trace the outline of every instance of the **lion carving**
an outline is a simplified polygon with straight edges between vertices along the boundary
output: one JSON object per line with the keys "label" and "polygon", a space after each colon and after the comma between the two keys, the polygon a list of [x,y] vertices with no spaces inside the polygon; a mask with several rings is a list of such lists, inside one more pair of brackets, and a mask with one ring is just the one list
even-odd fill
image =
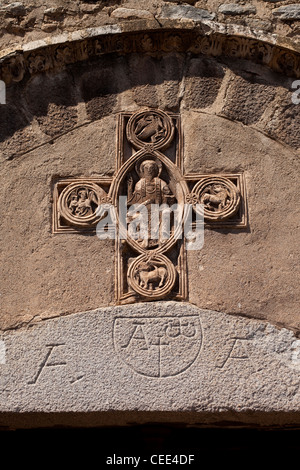
{"label": "lion carving", "polygon": [[203,194],[201,198],[201,202],[207,206],[210,210],[222,210],[226,207],[227,203],[227,200],[230,195],[227,189],[221,185],[212,185],[207,188],[205,193]]}

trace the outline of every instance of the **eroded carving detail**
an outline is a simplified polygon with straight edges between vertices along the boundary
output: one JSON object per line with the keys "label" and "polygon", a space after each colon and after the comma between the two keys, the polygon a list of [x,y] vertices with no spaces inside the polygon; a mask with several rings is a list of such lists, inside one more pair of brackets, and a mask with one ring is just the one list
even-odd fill
{"label": "eroded carving detail", "polygon": [[83,185],[81,184],[75,183],[67,186],[62,192],[59,198],[58,205],[61,216],[68,222],[76,226],[87,226],[95,224],[98,222],[99,218],[96,213],[97,209],[100,204],[101,197],[105,197],[105,191],[98,186],[92,183],[87,183]]}
{"label": "eroded carving detail", "polygon": [[90,38],[63,44],[46,46],[36,51],[20,53],[18,52],[3,59],[0,65],[0,77],[8,84],[12,81],[21,81],[27,71],[32,74],[52,69],[59,69],[65,65],[74,63],[105,54],[118,52],[126,54],[138,52],[138,53],[159,54],[163,52],[175,52],[201,54],[209,55],[214,57],[223,55],[250,60],[267,65],[272,69],[291,76],[300,77],[300,58],[298,53],[273,44],[268,44],[262,41],[239,36],[231,36],[215,32],[210,32],[209,36],[193,31],[176,30],[176,32],[162,31],[154,31],[135,33],[105,35],[94,38]]}
{"label": "eroded carving detail", "polygon": [[133,146],[138,149],[144,147],[146,143],[152,144],[152,148],[166,148],[172,140],[174,135],[174,127],[171,119],[167,114],[159,110],[151,110],[147,111],[143,111],[133,114],[127,125],[127,137]]}
{"label": "eroded carving detail", "polygon": [[[133,179],[130,173],[127,180],[128,192],[128,207],[135,207],[135,212],[138,212],[140,204],[148,211],[148,225],[147,236],[143,233],[138,241],[144,249],[145,248],[160,246],[164,241],[164,231],[162,225],[162,213],[159,214],[157,222],[158,223],[157,238],[153,236],[152,218],[153,214],[151,208],[153,204],[159,205],[163,204],[172,205],[176,199],[169,186],[160,176],[162,169],[162,163],[158,160],[150,160],[147,155],[146,159],[136,165],[136,172],[140,178],[133,189]],[[132,221],[132,217],[128,217],[129,221]]]}
{"label": "eroded carving detail", "polygon": [[13,81],[16,82],[20,82],[24,77],[26,70],[26,63],[24,58],[21,54],[17,54],[14,56],[9,58],[2,64],[1,71],[1,75],[2,79],[7,83],[5,84],[9,84]]}
{"label": "eroded carving detail", "polygon": [[191,174],[185,176],[186,180],[190,183],[191,192],[186,196],[186,202],[192,205],[195,212],[200,210],[196,208],[196,204],[203,204],[204,210],[204,217],[206,226],[219,227],[246,227],[248,223],[248,219],[246,199],[246,192],[244,174],[236,174],[196,175]]}
{"label": "eroded carving detail", "polygon": [[96,212],[100,204],[108,203],[108,196],[104,188],[107,190],[108,181],[104,178],[98,179],[79,178],[75,180],[61,180],[55,185],[54,194],[53,217],[53,232],[70,232],[80,230],[88,231],[93,229],[99,220],[101,215]]}

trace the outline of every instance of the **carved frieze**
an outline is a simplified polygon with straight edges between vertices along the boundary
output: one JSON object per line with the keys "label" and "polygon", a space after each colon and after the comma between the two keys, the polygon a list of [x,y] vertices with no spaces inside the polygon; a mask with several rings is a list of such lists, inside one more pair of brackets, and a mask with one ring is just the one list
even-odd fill
{"label": "carved frieze", "polygon": [[87,38],[66,43],[46,45],[31,51],[17,52],[5,57],[0,60],[0,77],[8,84],[14,81],[21,81],[27,72],[31,75],[61,68],[67,65],[79,62],[105,54],[116,53],[120,54],[141,53],[156,56],[162,53],[177,52],[181,53],[202,54],[215,57],[225,56],[234,58],[245,59],[266,65],[276,71],[292,77],[300,77],[300,56],[297,52],[257,39],[248,38],[241,35],[231,35],[212,32],[207,36],[199,31],[181,30],[171,31],[157,31],[111,34],[105,34],[94,37]]}

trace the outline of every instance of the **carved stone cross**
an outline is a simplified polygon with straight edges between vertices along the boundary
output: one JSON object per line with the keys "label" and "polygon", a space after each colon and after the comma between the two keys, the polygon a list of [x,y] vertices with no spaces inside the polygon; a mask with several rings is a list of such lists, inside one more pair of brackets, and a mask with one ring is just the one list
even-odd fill
{"label": "carved stone cross", "polygon": [[[176,300],[187,300],[186,247],[185,237],[178,236],[174,215],[169,215],[169,236],[165,236],[164,212],[172,212],[174,204],[181,208],[190,205],[193,209],[193,217],[196,217],[198,204],[203,205],[205,225],[211,228],[247,227],[244,174],[184,174],[183,165],[183,139],[179,114],[170,114],[157,109],[143,109],[134,113],[123,113],[119,114],[118,133],[118,148],[115,175],[111,178],[73,178],[60,180],[55,184],[53,211],[53,233],[95,231],[98,224],[106,218],[105,208],[114,207],[115,227],[107,226],[107,236],[113,232],[116,245],[116,302],[120,304],[166,298]],[[136,215],[146,209],[146,237],[140,228],[133,234],[129,230],[130,222],[134,227]],[[125,200],[126,218],[121,215],[120,200]],[[154,211],[155,207],[162,208],[155,215]]]}

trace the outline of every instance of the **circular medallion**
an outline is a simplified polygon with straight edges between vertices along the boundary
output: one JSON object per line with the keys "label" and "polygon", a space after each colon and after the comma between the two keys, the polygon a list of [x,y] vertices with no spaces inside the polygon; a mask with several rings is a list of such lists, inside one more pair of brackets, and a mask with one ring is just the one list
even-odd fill
{"label": "circular medallion", "polygon": [[170,144],[174,136],[174,126],[171,118],[165,113],[159,110],[149,110],[138,112],[132,115],[128,122],[126,130],[127,138],[135,148],[139,149],[148,145],[154,149],[165,148]]}
{"label": "circular medallion", "polygon": [[134,260],[129,267],[128,272],[128,281],[133,290],[142,296],[151,299],[158,299],[163,297],[171,291],[176,281],[176,271],[174,266],[170,260],[166,256],[156,253],[149,256],[149,254],[141,255]]}
{"label": "circular medallion", "polygon": [[60,195],[58,202],[58,208],[61,216],[68,222],[73,225],[80,227],[84,227],[94,225],[99,221],[99,217],[96,212],[99,205],[100,205],[102,198],[106,195],[105,191],[95,184],[93,183],[72,183],[65,188]]}
{"label": "circular medallion", "polygon": [[197,195],[199,203],[204,205],[204,219],[212,221],[221,220],[225,220],[233,216],[238,211],[240,203],[240,194],[238,188],[234,185],[232,181],[224,177],[207,177],[198,182],[192,192]]}

